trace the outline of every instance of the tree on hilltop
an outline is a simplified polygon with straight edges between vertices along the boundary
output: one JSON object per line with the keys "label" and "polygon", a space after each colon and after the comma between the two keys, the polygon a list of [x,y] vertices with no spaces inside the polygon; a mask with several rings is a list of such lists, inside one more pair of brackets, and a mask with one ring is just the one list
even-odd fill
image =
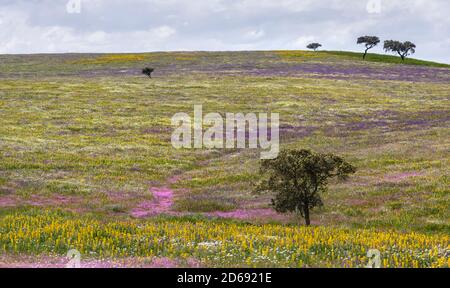
{"label": "tree on hilltop", "polygon": [[404,61],[406,57],[410,55],[415,53],[416,46],[413,42],[407,41],[403,43],[399,41],[389,40],[388,40],[384,42],[384,49],[386,52],[390,52],[397,53],[401,58]]}
{"label": "tree on hilltop", "polygon": [[368,51],[376,46],[380,43],[380,39],[376,36],[362,36],[357,39],[357,44],[365,44],[366,50],[365,48],[365,52],[363,56],[363,59],[365,59],[367,55]]}
{"label": "tree on hilltop", "polygon": [[306,46],[308,47],[306,48],[311,49],[315,51],[319,48],[323,46],[319,43],[311,43]]}

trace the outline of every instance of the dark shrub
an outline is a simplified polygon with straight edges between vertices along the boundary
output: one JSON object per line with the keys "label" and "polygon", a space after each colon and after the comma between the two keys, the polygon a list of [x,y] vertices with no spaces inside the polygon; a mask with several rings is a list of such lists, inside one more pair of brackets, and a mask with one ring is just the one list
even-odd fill
{"label": "dark shrub", "polygon": [[151,75],[154,71],[154,69],[152,68],[147,67],[143,69],[142,72],[142,73],[150,78],[152,78]]}

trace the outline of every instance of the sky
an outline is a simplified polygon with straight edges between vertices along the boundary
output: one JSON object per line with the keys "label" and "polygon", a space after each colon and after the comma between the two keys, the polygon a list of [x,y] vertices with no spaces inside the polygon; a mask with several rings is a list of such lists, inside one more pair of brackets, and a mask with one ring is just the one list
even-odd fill
{"label": "sky", "polygon": [[[365,35],[375,35],[385,40],[413,41],[417,46],[416,58],[450,63],[450,1],[446,0],[192,0],[188,1],[174,0],[0,0],[0,54],[91,52],[112,52],[192,51],[277,50],[289,50],[304,49],[309,42],[320,42],[325,50],[363,51],[363,47],[356,44],[356,38]],[[371,51],[384,54],[381,44]]]}

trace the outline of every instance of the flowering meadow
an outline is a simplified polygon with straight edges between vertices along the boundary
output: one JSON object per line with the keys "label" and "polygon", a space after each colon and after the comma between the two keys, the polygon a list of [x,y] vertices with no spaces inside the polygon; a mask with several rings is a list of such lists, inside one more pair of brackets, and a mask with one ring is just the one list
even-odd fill
{"label": "flowering meadow", "polygon": [[450,267],[450,242],[449,236],[433,236],[414,233],[379,232],[367,230],[354,230],[325,227],[300,227],[269,224],[257,225],[228,222],[206,221],[181,221],[174,219],[162,219],[150,221],[110,221],[106,222],[85,218],[64,217],[60,213],[48,212],[40,212],[33,215],[10,214],[0,219],[0,252],[9,254],[32,253],[50,253],[62,255],[71,249],[77,249],[86,258],[95,257],[100,259],[134,257],[161,257],[183,259],[194,258],[205,266],[222,267],[364,267],[368,264],[367,252],[374,247],[381,251],[381,267]]}
{"label": "flowering meadow", "polygon": [[[221,267],[365,267],[369,249],[379,249],[382,267],[448,267],[450,226],[450,141],[450,65],[423,61],[409,58],[403,63],[399,57],[370,54],[365,62],[360,53],[343,52],[266,51],[262,52],[190,52],[122,54],[0,55],[0,262],[23,267],[20,257],[64,257],[69,249],[79,249],[83,258],[105,261],[124,259],[132,262],[137,259],[169,259],[180,266]],[[273,195],[254,194],[254,184],[260,180],[260,151],[249,149],[175,149],[171,144],[171,116],[181,112],[191,115],[196,104],[203,104],[203,113],[280,113],[280,143],[282,149],[304,149],[339,155],[358,169],[346,182],[332,181],[323,197],[324,207],[311,211],[311,228],[302,227],[294,216],[275,213],[270,204]],[[144,67],[155,68],[151,80],[141,73]]]}

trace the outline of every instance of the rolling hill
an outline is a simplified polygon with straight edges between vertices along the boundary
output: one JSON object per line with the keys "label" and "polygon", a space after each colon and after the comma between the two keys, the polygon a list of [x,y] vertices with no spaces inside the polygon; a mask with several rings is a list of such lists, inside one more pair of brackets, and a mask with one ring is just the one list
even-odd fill
{"label": "rolling hill", "polygon": [[[0,262],[22,266],[41,261],[43,266],[57,266],[69,248],[78,249],[96,265],[103,265],[104,259],[127,266],[264,266],[270,261],[279,267],[360,267],[365,265],[367,249],[375,248],[381,251],[385,267],[448,267],[450,224],[449,210],[450,124],[450,65],[410,59],[403,63],[397,57],[372,54],[363,62],[360,54],[350,52],[260,51],[256,52],[169,52],[131,54],[82,54],[0,55],[0,250],[2,254]],[[202,104],[205,112],[276,112],[280,114],[281,148],[304,148],[341,155],[357,167],[358,172],[346,182],[332,182],[324,198],[325,207],[314,211],[312,217],[314,227],[302,227],[293,215],[278,215],[270,206],[271,195],[257,195],[252,187],[259,178],[259,152],[247,149],[174,149],[171,144],[171,116],[180,112],[191,114],[197,104]],[[152,80],[140,74],[144,67],[156,68]]]}

